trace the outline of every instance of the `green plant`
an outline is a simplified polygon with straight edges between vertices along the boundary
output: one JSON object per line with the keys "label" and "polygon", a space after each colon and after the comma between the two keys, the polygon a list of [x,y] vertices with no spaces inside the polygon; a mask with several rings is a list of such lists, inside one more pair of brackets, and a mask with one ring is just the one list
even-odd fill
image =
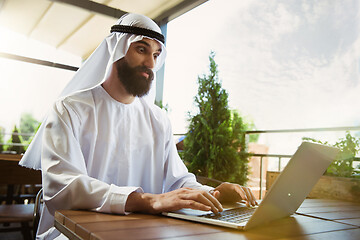
{"label": "green plant", "polygon": [[[358,170],[353,167],[353,162],[357,153],[359,152],[360,148],[360,140],[354,137],[347,131],[345,138],[338,139],[340,140],[331,146],[339,148],[340,152],[336,158],[327,169],[325,174],[327,175],[343,177],[355,177]],[[307,140],[327,145],[331,145],[326,141],[324,142],[310,138],[304,137],[303,140]]]}
{"label": "green plant", "polygon": [[[242,127],[241,131],[244,132],[248,130],[253,130],[255,129],[255,125],[253,121],[244,117],[240,117],[242,120]],[[258,134],[248,134],[248,142],[257,142],[259,138],[260,135]],[[239,114],[237,110],[232,110],[233,115],[236,114],[240,116],[240,112]]]}
{"label": "green plant", "polygon": [[0,127],[0,153],[4,151],[4,145],[3,147],[4,141],[4,128]]}
{"label": "green plant", "polygon": [[[22,141],[25,143],[23,144],[29,145],[30,145],[30,144],[35,136],[35,135],[39,129],[41,125],[41,123],[37,123],[39,124],[35,127],[33,134],[27,141]],[[29,146],[24,146],[25,150],[26,151],[28,147]]]}
{"label": "green plant", "polygon": [[[24,113],[21,115],[19,128],[21,133],[29,134],[33,134],[39,124],[39,120],[38,122],[30,113]],[[29,140],[31,136],[27,135],[23,135],[22,137],[24,141],[28,141]]]}
{"label": "green plant", "polygon": [[155,104],[162,109],[163,109],[167,112],[171,111],[170,110],[170,108],[168,104],[165,104],[164,106],[163,101],[155,101]]}
{"label": "green plant", "polygon": [[194,114],[189,113],[188,116],[189,125],[187,134],[184,140],[184,151],[182,155],[190,171],[197,175],[215,179],[222,181],[229,181],[241,184],[245,184],[247,180],[248,168],[248,156],[244,154],[240,154],[239,151],[246,152],[246,146],[243,135],[246,125],[238,112],[230,110],[228,104],[228,94],[222,87],[218,75],[217,65],[214,59],[215,55],[212,51],[209,56],[210,64],[210,70],[209,74],[198,78],[198,92],[194,99],[198,112]]}
{"label": "green plant", "polygon": [[21,145],[23,142],[21,135],[19,135],[19,132],[15,124],[12,134],[12,135],[8,142],[8,143],[12,144],[16,144],[14,145],[10,145],[7,149],[7,151],[14,151],[18,154],[24,153],[25,151],[24,147]]}

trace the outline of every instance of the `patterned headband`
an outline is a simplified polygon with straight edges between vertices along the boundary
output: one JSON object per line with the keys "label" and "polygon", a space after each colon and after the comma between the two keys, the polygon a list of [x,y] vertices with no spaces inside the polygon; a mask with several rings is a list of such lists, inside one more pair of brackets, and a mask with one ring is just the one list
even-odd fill
{"label": "patterned headband", "polygon": [[164,44],[165,43],[165,39],[163,35],[162,34],[152,30],[144,28],[132,26],[122,25],[113,25],[110,32],[118,32],[134,34],[138,35],[142,35],[159,40],[161,42]]}

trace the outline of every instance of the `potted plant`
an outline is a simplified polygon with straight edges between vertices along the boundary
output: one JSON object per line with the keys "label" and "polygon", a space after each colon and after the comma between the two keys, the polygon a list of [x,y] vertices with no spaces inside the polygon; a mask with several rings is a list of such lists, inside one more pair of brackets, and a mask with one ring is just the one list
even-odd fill
{"label": "potted plant", "polygon": [[195,103],[198,109],[196,113],[192,115],[189,112],[189,126],[188,131],[184,140],[184,149],[182,156],[190,171],[197,175],[199,181],[206,184],[212,185],[211,183],[217,184],[221,181],[226,181],[238,183],[242,185],[246,183],[249,170],[248,167],[248,156],[239,152],[245,152],[246,148],[245,139],[242,132],[246,130],[247,124],[243,120],[239,113],[230,109],[228,105],[228,93],[222,87],[218,75],[217,65],[214,59],[215,55],[212,51],[209,57],[210,65],[210,70],[209,74],[198,78],[199,87],[197,96],[195,98]]}
{"label": "potted plant", "polygon": [[[340,149],[340,151],[336,158],[327,169],[325,173],[314,187],[308,197],[311,198],[326,198],[343,200],[354,201],[359,201],[360,197],[360,165],[354,167],[354,161],[357,160],[356,155],[360,149],[360,140],[354,137],[347,131],[345,138],[338,139],[340,140],[332,145],[327,142],[324,142],[311,138],[304,137],[303,140],[315,142],[336,147]],[[279,174],[279,172],[267,172],[267,188],[268,190],[276,178]]]}

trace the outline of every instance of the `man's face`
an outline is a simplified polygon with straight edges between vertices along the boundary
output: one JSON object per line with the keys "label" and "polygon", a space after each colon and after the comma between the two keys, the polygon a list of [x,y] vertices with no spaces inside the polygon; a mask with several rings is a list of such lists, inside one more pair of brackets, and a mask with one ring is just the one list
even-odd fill
{"label": "man's face", "polygon": [[117,69],[119,79],[125,88],[127,92],[135,96],[141,97],[145,95],[149,92],[154,75],[152,70],[155,66],[157,58],[161,52],[161,45],[155,40],[145,38],[140,41],[132,43],[129,48],[125,56],[121,59],[116,62],[115,65]]}

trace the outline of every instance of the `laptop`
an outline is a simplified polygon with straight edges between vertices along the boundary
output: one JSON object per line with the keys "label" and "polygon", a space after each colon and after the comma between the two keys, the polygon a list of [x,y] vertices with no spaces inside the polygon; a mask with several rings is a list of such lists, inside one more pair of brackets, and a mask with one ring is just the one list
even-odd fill
{"label": "laptop", "polygon": [[238,203],[228,208],[224,207],[224,211],[215,215],[212,211],[206,212],[198,210],[188,209],[184,209],[174,212],[164,212],[163,215],[170,217],[210,224],[244,230],[266,224],[271,221],[289,216],[294,213],[302,203],[327,168],[335,158],[339,150],[336,148],[315,143],[309,142],[303,142],[298,148],[296,152],[292,157],[282,172],[278,177],[258,206],[253,208],[248,207],[244,204]]}

